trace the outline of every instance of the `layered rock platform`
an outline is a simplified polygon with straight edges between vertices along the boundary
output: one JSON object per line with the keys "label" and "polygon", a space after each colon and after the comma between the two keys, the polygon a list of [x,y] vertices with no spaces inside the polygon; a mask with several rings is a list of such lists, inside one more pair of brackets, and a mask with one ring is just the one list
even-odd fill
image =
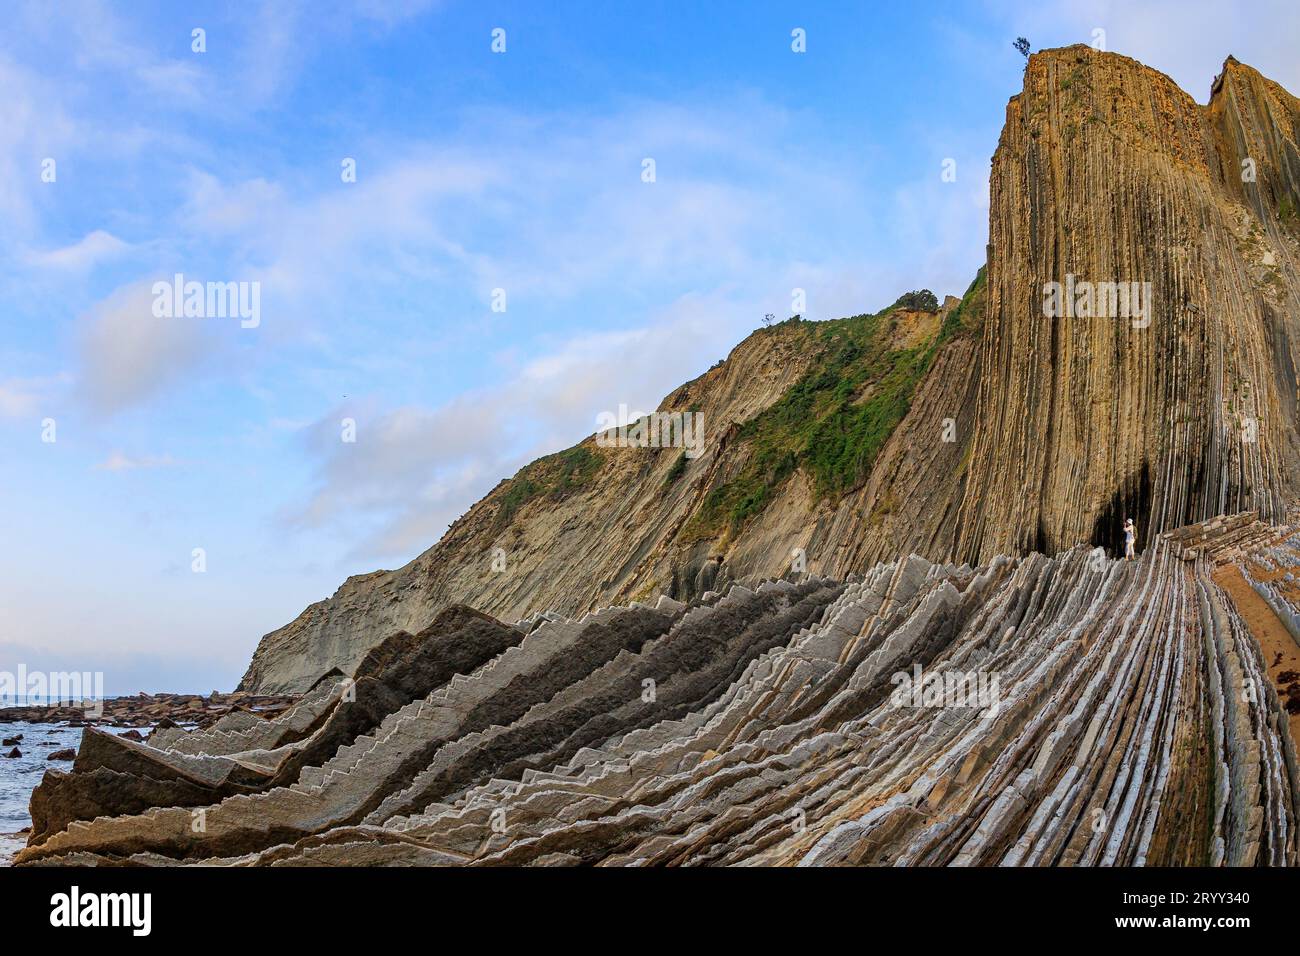
{"label": "layered rock platform", "polygon": [[[195,805],[175,805],[75,821],[33,837],[18,864],[237,865],[1259,865],[1296,863],[1300,781],[1286,714],[1251,629],[1213,577],[1217,567],[1268,559],[1289,541],[1290,528],[1273,528],[1245,551],[1240,530],[1260,524],[1251,514],[1186,532],[1199,543],[1195,558],[1162,539],[1136,562],[1113,561],[1088,548],[994,560],[982,566],[935,564],[914,555],[841,582],[810,576],[703,594],[688,605],[670,600],[504,626],[477,620],[496,652],[382,698],[391,709],[368,730],[301,766],[293,780]],[[148,760],[209,782],[234,766],[265,771],[288,764],[315,732],[354,704],[323,685],[278,720],[236,751],[239,729],[168,733],[145,744],[120,744],[136,758],[133,774]],[[389,661],[407,671],[434,633],[398,639]]]}

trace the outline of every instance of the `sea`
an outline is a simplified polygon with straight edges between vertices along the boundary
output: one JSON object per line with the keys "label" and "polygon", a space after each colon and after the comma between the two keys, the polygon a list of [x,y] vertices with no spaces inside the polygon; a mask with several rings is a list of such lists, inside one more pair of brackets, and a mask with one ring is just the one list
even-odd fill
{"label": "sea", "polygon": [[[26,835],[14,836],[31,825],[29,806],[31,793],[41,781],[46,770],[52,768],[69,769],[72,761],[48,761],[48,754],[61,749],[79,749],[83,728],[60,724],[9,722],[0,720],[0,740],[22,736],[17,748],[23,756],[15,758],[6,757],[14,746],[0,747],[0,866],[5,865],[19,849],[26,845]],[[46,700],[19,696],[16,701],[13,697],[5,697],[0,703],[0,707],[28,706],[46,704]],[[99,728],[113,733],[124,733],[128,728],[103,727]],[[147,735],[151,727],[139,727],[140,733]]]}

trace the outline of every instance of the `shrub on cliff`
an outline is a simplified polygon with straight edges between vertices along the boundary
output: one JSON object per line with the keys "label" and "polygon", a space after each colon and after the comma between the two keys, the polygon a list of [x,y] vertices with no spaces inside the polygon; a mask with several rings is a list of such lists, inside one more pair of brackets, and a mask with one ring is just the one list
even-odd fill
{"label": "shrub on cliff", "polygon": [[938,311],[939,305],[936,295],[930,290],[924,289],[903,294],[891,308],[917,311],[934,312]]}

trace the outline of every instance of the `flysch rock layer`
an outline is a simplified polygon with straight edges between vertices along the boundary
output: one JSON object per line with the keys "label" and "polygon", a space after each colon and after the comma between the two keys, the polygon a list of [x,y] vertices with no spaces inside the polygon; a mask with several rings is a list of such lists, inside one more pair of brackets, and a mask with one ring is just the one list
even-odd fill
{"label": "flysch rock layer", "polygon": [[[987,308],[975,439],[956,551],[973,559],[1031,547],[1052,550],[1078,541],[1117,544],[1124,516],[1133,516],[1145,540],[1164,530],[1247,508],[1281,521],[1296,476],[1296,339],[1300,332],[1296,200],[1300,197],[1299,108],[1294,96],[1231,58],[1203,108],[1164,75],[1125,58],[1077,46],[1031,59],[1022,95],[1013,98],[992,167]],[[1044,316],[1044,288],[1072,276],[1078,282],[1139,282],[1148,290],[1143,317]]]}
{"label": "flysch rock layer", "polygon": [[178,727],[155,730],[144,745],[92,727],[85,731],[71,772],[48,771],[31,797],[32,843],[39,843],[73,821],[145,810],[155,806],[203,807],[227,795],[256,793],[295,782],[304,769],[315,767],[377,725],[390,713],[522,641],[523,633],[465,607],[444,609],[418,636],[402,632],[390,636],[363,659],[354,678],[323,681],[286,711],[269,721],[247,712],[232,713],[205,729],[186,731]]}
{"label": "flysch rock layer", "polygon": [[[939,562],[988,562],[997,554],[1054,553],[1083,543],[1120,550],[1124,516],[1135,518],[1143,546],[1179,526],[1247,508],[1278,522],[1300,474],[1296,428],[1296,351],[1300,338],[1300,105],[1286,90],[1230,57],[1203,107],[1167,77],[1123,56],[1076,46],[1032,55],[992,162],[988,263],[962,305],[962,331],[941,341],[937,332],[957,304],[951,296],[937,315],[901,312],[894,316],[902,344],[936,342],[937,355],[861,482],[837,497],[818,494],[813,477],[797,469],[742,527],[699,536],[694,521],[713,493],[743,470],[753,451],[739,432],[817,367],[807,321],[760,330],[740,344],[725,361],[666,397],[661,410],[700,411],[705,442],[699,456],[681,463],[677,449],[598,449],[590,438],[575,450],[600,455],[597,473],[563,491],[529,499],[522,478],[503,482],[452,526],[436,545],[400,569],[350,578],[329,598],[262,639],[241,686],[250,691],[301,693],[334,669],[350,675],[369,648],[395,630],[419,631],[445,606],[464,603],[508,621],[549,611],[566,616],[664,594],[684,601],[731,581],[783,577],[798,552],[808,571],[840,580],[909,551]],[[1139,282],[1145,317],[1044,316],[1044,287],[1075,282]]]}
{"label": "flysch rock layer", "polygon": [[[814,575],[707,593],[690,602],[606,608],[574,620],[551,617],[513,630],[522,639],[398,706],[369,731],[302,771],[293,784],[227,796],[203,807],[167,806],[73,822],[25,848],[17,864],[156,865],[1285,865],[1297,862],[1298,767],[1285,716],[1254,637],[1211,574],[1220,562],[1300,562],[1300,552],[1283,545],[1294,529],[1268,526],[1253,514],[1219,519],[1157,540],[1138,562],[1115,561],[1082,546],[1054,556],[999,557],[978,568],[933,563],[913,554],[840,584]],[[197,777],[192,761],[268,763],[264,750],[232,753],[223,733],[251,734],[244,727],[186,734],[173,730],[141,748]],[[275,745],[287,728],[265,727],[248,739]],[[294,722],[299,736],[320,718],[284,716]],[[413,639],[394,660],[415,658],[420,641]]]}

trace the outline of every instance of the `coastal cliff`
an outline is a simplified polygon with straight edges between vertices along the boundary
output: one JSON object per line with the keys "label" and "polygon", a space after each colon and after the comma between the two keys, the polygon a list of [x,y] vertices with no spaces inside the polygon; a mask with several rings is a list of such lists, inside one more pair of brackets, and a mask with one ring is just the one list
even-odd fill
{"label": "coastal cliff", "polygon": [[[1229,57],[1204,107],[1162,74],[1126,57],[1076,46],[1034,54],[1027,63],[1023,92],[1012,99],[992,166],[988,261],[965,294],[927,312],[901,303],[874,314],[816,323],[792,320],[755,332],[717,366],[668,395],[659,410],[702,415],[703,452],[691,459],[676,449],[600,448],[594,438],[528,466],[477,503],[432,547],[401,569],[357,576],[261,641],[240,688],[261,693],[301,692],[333,668],[349,674],[369,648],[397,630],[419,631],[444,607],[461,602],[510,622],[546,612],[569,615],[620,601],[692,597],[727,583],[808,571],[840,578],[906,552],[939,561],[987,561],[997,554],[1054,553],[1082,543],[1119,550],[1123,517],[1135,518],[1143,544],[1180,525],[1247,508],[1277,522],[1296,489],[1296,343],[1300,338],[1300,107],[1289,92]],[[1071,293],[1065,314],[1045,316],[1046,290],[1054,282]],[[1132,299],[1108,298],[1104,287],[1135,283]],[[1102,286],[1086,303],[1077,293]]]}

